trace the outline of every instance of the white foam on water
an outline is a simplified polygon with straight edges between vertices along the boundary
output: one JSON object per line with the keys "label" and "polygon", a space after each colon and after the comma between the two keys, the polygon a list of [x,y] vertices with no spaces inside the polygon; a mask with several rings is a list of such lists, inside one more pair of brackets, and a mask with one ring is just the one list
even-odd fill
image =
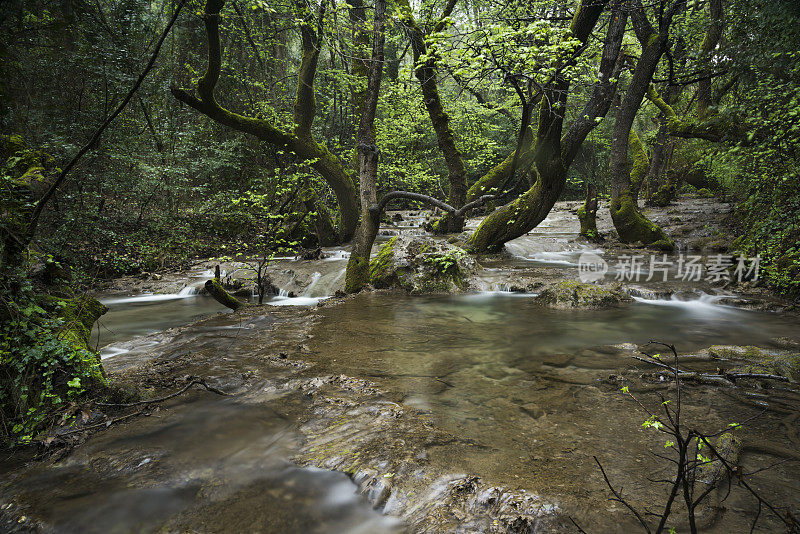
{"label": "white foam on water", "polygon": [[195,295],[199,293],[199,289],[196,287],[189,285],[182,288],[177,295],[182,297]]}
{"label": "white foam on water", "polygon": [[111,345],[100,349],[100,355],[102,360],[115,356],[126,353],[130,352],[130,349],[120,347],[116,347]]}
{"label": "white foam on water", "polygon": [[515,292],[495,290],[491,290],[489,291],[483,291],[461,295],[457,297],[459,300],[472,301],[486,300],[494,298],[530,298],[538,296],[538,293]]}
{"label": "white foam on water", "polygon": [[128,297],[105,299],[101,299],[100,302],[105,305],[128,304],[132,303],[155,302],[189,298],[197,296],[198,290],[191,286],[186,286],[178,294],[145,294]]}
{"label": "white foam on water", "polygon": [[349,259],[351,253],[342,249],[338,249],[334,250],[325,252],[325,256],[321,261],[340,261]]}
{"label": "white foam on water", "polygon": [[274,306],[311,306],[315,305],[322,300],[329,298],[330,297],[296,297],[292,298],[288,297],[278,296],[265,303]]}
{"label": "white foam on water", "polygon": [[307,297],[311,295],[311,292],[318,283],[322,276],[320,272],[314,272],[310,278],[310,282],[304,292],[302,296]]}
{"label": "white foam on water", "polygon": [[736,308],[717,303],[722,299],[731,297],[728,295],[712,295],[704,293],[700,293],[697,298],[683,299],[675,295],[667,299],[650,299],[634,296],[633,299],[638,302],[649,305],[670,307],[682,309],[688,312],[700,315],[710,315],[735,313],[739,311]]}

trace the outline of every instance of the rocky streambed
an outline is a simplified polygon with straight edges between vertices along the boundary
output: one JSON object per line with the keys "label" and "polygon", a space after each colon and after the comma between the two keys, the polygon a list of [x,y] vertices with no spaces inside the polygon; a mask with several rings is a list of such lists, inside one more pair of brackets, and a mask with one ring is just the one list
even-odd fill
{"label": "rocky streambed", "polygon": [[[0,510],[5,530],[57,532],[401,532],[574,532],[574,521],[588,532],[633,532],[639,527],[623,505],[613,501],[594,456],[638,510],[665,501],[666,488],[650,480],[666,477],[663,437],[641,426],[647,415],[620,389],[625,387],[645,406],[657,406],[675,392],[670,374],[652,358],[650,339],[675,344],[680,352],[685,423],[710,431],[749,421],[735,432],[742,451],[737,461],[765,498],[796,517],[800,515],[797,417],[800,321],[794,315],[769,311],[787,307],[752,285],[677,281],[670,270],[670,282],[617,280],[613,268],[598,286],[577,282],[579,256],[590,252],[611,262],[644,251],[608,243],[602,248],[578,239],[572,205],[562,203],[536,232],[510,243],[505,254],[475,259],[461,253],[459,237],[431,240],[418,237],[422,215],[389,227],[374,254],[373,284],[382,290],[344,298],[331,298],[342,278],[348,253],[341,249],[325,250],[323,259],[281,258],[269,269],[281,292],[265,305],[229,314],[196,291],[215,265],[200,261],[194,270],[118,281],[102,295],[112,310],[99,329],[107,369],[116,384],[149,400],[168,396],[201,379],[224,396],[196,387],[159,402],[105,408],[85,415],[91,431],[65,427],[52,443],[73,444],[45,461],[22,465],[18,456],[4,462]],[[719,495],[706,532],[739,531],[758,511],[750,495],[735,483],[726,499]],[[670,209],[703,212],[702,198]],[[230,279],[240,275],[242,266],[232,263],[221,266]],[[773,375],[780,379],[735,378],[735,373]],[[760,524],[771,532],[781,524],[766,515]],[[664,213],[663,224],[684,224],[680,216]],[[695,235],[687,229],[686,248]]]}
{"label": "rocky streambed", "polygon": [[[624,383],[646,404],[670,393],[670,384],[654,367],[633,359],[650,337],[682,332],[679,345],[687,354],[709,354],[700,350],[722,340],[771,347],[765,355],[786,354],[784,373],[792,375],[797,352],[787,337],[798,325],[789,318],[724,307],[690,309],[633,302],[600,310],[552,309],[529,297],[491,294],[413,297],[381,292],[325,301],[321,308],[270,307],[217,316],[138,340],[143,347],[136,357],[112,357],[105,362],[116,383],[152,398],[180,389],[195,376],[231,395],[227,397],[199,389],[151,406],[136,418],[111,425],[61,459],[8,470],[3,475],[2,508],[7,527],[20,531],[95,532],[165,531],[170,532],[290,531],[333,532],[525,532],[572,531],[572,518],[590,531],[629,532],[636,526],[623,507],[613,503],[592,457],[597,456],[637,507],[663,500],[664,489],[646,480],[665,467],[653,454],[663,448],[662,438],[641,428],[644,415],[619,390]],[[800,470],[790,455],[797,449],[795,393],[768,383],[728,388],[686,382],[684,418],[705,428],[723,427],[771,408],[738,432],[746,450],[740,462],[749,471],[778,462],[777,466],[756,476],[765,496],[796,513]],[[712,531],[732,530],[748,521],[755,509],[745,493],[735,487]],[[699,358],[686,369],[712,372],[740,352],[756,358],[755,349],[714,348],[720,359]]]}

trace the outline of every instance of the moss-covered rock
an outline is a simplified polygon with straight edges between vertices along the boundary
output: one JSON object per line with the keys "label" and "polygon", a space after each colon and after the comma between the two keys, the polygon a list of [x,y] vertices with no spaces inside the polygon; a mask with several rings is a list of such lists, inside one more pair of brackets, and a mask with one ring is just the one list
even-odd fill
{"label": "moss-covered rock", "polygon": [[565,280],[550,286],[540,293],[536,300],[540,303],[549,307],[562,309],[575,308],[598,308],[616,306],[633,300],[622,288],[619,284],[608,286],[603,285],[587,284],[571,280]]}
{"label": "moss-covered rock", "polygon": [[740,373],[769,374],[782,376],[794,381],[800,381],[800,353],[793,351],[764,349],[754,346],[718,345],[707,348],[707,353],[713,357],[731,361],[736,364],[730,371]]}
{"label": "moss-covered rock", "polygon": [[8,158],[12,155],[25,149],[25,145],[24,139],[19,135],[8,135],[2,134],[0,137],[0,157],[4,160]]}
{"label": "moss-covered rock", "polygon": [[464,250],[445,241],[413,237],[394,237],[384,244],[370,263],[370,283],[376,288],[393,288],[400,289],[413,293],[456,293],[473,289],[470,276],[477,271],[477,264]]}
{"label": "moss-covered rock", "polygon": [[376,288],[386,288],[391,287],[394,271],[392,268],[394,256],[394,251],[397,240],[397,236],[393,237],[382,246],[375,258],[370,261],[370,283]]}
{"label": "moss-covered rock", "polygon": [[677,186],[673,183],[665,183],[658,190],[654,192],[647,202],[648,205],[659,207],[666,207],[676,199],[678,193]]}
{"label": "moss-covered rock", "polygon": [[99,355],[91,347],[91,332],[94,325],[99,318],[107,312],[108,308],[93,297],[86,295],[81,295],[70,298],[64,298],[47,294],[39,295],[43,308],[47,310],[62,321],[62,325],[58,333],[59,337],[76,348],[75,354],[79,355],[79,359],[71,362],[75,368],[74,375],[90,376],[96,383],[93,385],[105,385],[106,381]]}

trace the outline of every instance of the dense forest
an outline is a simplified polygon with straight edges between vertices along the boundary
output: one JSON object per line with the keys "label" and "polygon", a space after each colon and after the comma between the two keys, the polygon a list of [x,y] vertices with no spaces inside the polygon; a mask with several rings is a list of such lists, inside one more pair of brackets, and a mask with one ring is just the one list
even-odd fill
{"label": "dense forest", "polygon": [[[725,298],[758,294],[791,315],[800,294],[800,5],[792,0],[417,0],[293,0],[8,0],[0,4],[0,304],[0,371],[3,442],[9,448],[75,447],[58,432],[86,437],[79,427],[97,425],[98,399],[107,406],[135,406],[148,396],[107,371],[98,354],[98,320],[114,302],[101,292],[125,283],[126,296],[144,291],[177,295],[179,287],[158,289],[158,280],[217,266],[202,290],[227,307],[247,314],[274,295],[348,298],[383,288],[430,294],[492,289],[562,299],[550,285],[563,271],[522,283],[519,247],[530,246],[541,270],[564,258],[530,243],[558,224],[576,226],[565,248],[624,259],[640,250],[646,259],[700,253],[727,263]],[[615,303],[679,292],[614,286],[601,296]],[[757,345],[755,340],[718,338],[686,329],[689,345]],[[800,380],[796,361],[784,370],[746,368],[745,375]],[[192,384],[220,394],[221,383],[192,367]],[[600,289],[580,285],[571,295],[579,308]],[[470,270],[503,272],[484,286],[473,284]],[[401,231],[409,217],[422,217],[410,243]],[[758,259],[743,281],[736,259]],[[423,281],[407,282],[401,270],[425,270]],[[670,418],[673,442],[683,443],[680,425]],[[330,280],[327,295],[312,293],[319,280]],[[300,283],[303,262],[312,262],[309,281]],[[319,264],[344,261],[330,276]],[[798,528],[791,513],[785,513],[782,526]],[[689,531],[698,532],[689,498]],[[620,504],[633,509],[604,478]],[[657,529],[667,529],[668,508]],[[758,496],[759,515],[769,497]],[[679,473],[675,488],[689,484]],[[715,376],[736,382],[718,368]]]}

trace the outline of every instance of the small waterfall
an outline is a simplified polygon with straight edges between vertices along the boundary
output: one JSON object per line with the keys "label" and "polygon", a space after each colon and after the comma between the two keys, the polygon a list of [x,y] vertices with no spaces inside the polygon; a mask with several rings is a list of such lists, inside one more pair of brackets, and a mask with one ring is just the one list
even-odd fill
{"label": "small waterfall", "polygon": [[325,286],[325,295],[331,295],[335,293],[335,288],[344,277],[346,273],[346,268],[343,268],[335,274],[330,283]]}
{"label": "small waterfall", "polygon": [[325,253],[325,258],[323,258],[323,261],[336,261],[347,260],[350,256],[350,252],[343,249],[335,249]]}
{"label": "small waterfall", "polygon": [[504,293],[511,293],[511,289],[509,284],[505,283],[493,283],[491,289],[491,291],[495,292]]}
{"label": "small waterfall", "polygon": [[311,296],[313,290],[321,278],[322,276],[320,272],[314,272],[311,276],[309,284],[305,290],[302,296]]}
{"label": "small waterfall", "polygon": [[278,296],[281,297],[288,298],[289,294],[290,293],[286,290],[282,288],[278,288]]}
{"label": "small waterfall", "polygon": [[178,296],[183,297],[185,297],[195,295],[199,292],[198,288],[191,285],[188,285],[184,287],[179,291]]}
{"label": "small waterfall", "polygon": [[724,314],[739,313],[735,308],[718,303],[725,298],[731,297],[731,295],[714,295],[700,292],[690,296],[682,296],[674,294],[667,298],[656,298],[650,299],[637,296],[631,296],[635,301],[645,304],[659,306],[664,306],[682,309],[689,313],[705,316]]}

